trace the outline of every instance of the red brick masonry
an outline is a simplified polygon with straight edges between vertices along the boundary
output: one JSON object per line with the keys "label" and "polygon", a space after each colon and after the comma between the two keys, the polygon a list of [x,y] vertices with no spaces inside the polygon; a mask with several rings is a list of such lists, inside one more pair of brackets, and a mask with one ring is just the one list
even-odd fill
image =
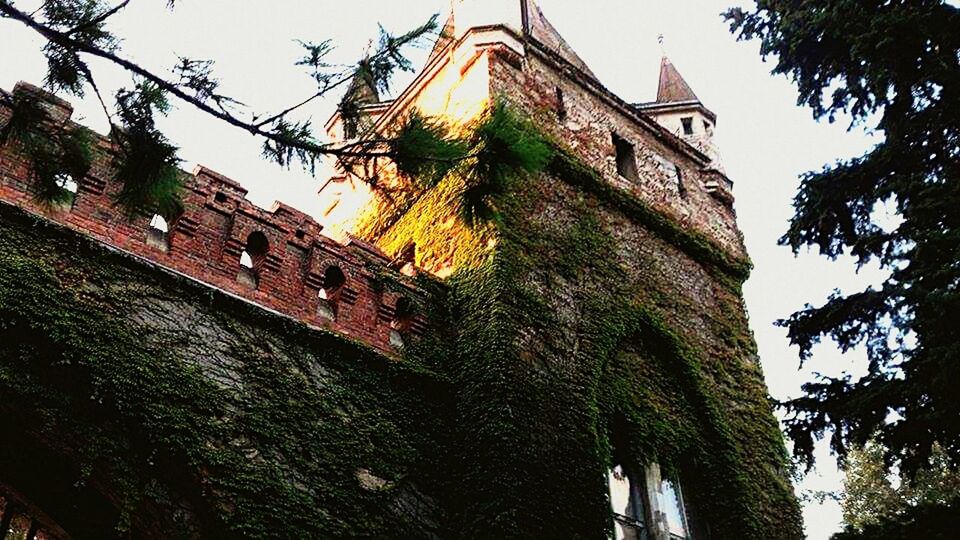
{"label": "red brick masonry", "polygon": [[[246,200],[247,190],[233,180],[200,166],[191,174],[184,173],[183,212],[169,219],[167,233],[152,226],[153,214],[129,218],[113,205],[113,196],[120,188],[110,171],[109,142],[103,138],[93,166],[85,178],[75,179],[76,193],[73,204],[52,208],[38,203],[33,196],[32,173],[26,160],[18,153],[15,142],[0,148],[0,200],[81,232],[101,242],[143,258],[217,288],[313,326],[330,329],[392,355],[407,332],[418,334],[423,330],[423,316],[403,307],[421,303],[425,295],[412,284],[412,280],[391,268],[391,262],[378,248],[354,239],[343,244],[320,234],[323,227],[308,215],[279,202],[268,212]],[[54,118],[67,122],[73,110],[69,104],[21,81],[13,92],[34,94],[49,104]],[[241,256],[246,249],[252,262],[252,268],[241,267]],[[10,111],[0,105],[0,125],[9,117]],[[384,287],[384,276],[390,277],[398,286]]]}

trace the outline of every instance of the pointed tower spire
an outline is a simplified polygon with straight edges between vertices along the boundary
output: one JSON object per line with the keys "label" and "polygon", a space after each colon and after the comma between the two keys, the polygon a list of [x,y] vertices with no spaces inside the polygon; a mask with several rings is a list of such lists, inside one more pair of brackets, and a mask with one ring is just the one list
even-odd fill
{"label": "pointed tower spire", "polygon": [[661,103],[694,101],[699,101],[699,99],[666,55],[664,55],[661,60],[661,64],[657,97],[657,102]]}
{"label": "pointed tower spire", "polygon": [[[636,108],[650,117],[662,126],[700,150],[710,158],[712,167],[722,171],[719,154],[713,140],[714,128],[716,124],[716,115],[707,109],[664,52],[661,61],[657,98],[654,102],[634,104]],[[657,40],[663,50],[663,36],[659,35]]]}

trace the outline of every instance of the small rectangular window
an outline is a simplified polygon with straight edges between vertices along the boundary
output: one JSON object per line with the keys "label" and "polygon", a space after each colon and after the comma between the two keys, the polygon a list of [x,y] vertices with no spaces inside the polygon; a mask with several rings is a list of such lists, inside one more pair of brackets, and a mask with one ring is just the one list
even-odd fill
{"label": "small rectangular window", "polygon": [[567,117],[567,111],[565,103],[563,90],[558,86],[555,91],[556,103],[556,111],[558,119],[561,122],[565,121]]}
{"label": "small rectangular window", "polygon": [[628,180],[634,181],[638,181],[639,177],[634,146],[628,141],[620,137],[616,133],[612,134],[614,147],[615,146],[617,171],[620,176]]}
{"label": "small rectangular window", "polygon": [[680,195],[684,195],[686,191],[683,185],[680,170],[674,163],[661,156],[657,155],[655,159],[661,172],[665,175],[667,183],[677,189],[677,190]]}
{"label": "small rectangular window", "polygon": [[693,135],[693,117],[682,117],[681,120],[684,135]]}

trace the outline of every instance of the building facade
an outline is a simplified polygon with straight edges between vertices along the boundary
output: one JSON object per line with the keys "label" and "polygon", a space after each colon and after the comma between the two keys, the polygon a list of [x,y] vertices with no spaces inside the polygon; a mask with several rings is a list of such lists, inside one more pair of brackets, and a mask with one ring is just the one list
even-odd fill
{"label": "building facade", "polygon": [[[149,373],[195,383],[214,398],[185,399],[177,417],[191,419],[191,437],[183,436],[161,412],[153,429],[119,428],[96,433],[131,451],[98,455],[86,485],[96,506],[82,511],[50,495],[71,482],[11,472],[33,469],[21,452],[0,453],[0,494],[55,535],[84,535],[113,518],[140,536],[285,536],[725,538],[799,538],[802,528],[782,438],[770,405],[739,288],[750,268],[733,207],[732,189],[712,139],[717,119],[664,57],[657,101],[631,105],[606,89],[531,0],[458,0],[423,70],[391,101],[366,91],[356,119],[335,115],[325,126],[332,140],[348,142],[388,131],[414,110],[466,132],[500,106],[548,143],[552,152],[541,168],[493,188],[455,170],[432,186],[415,186],[379,163],[380,183],[404,195],[372,189],[355,170],[330,178],[320,190],[328,211],[318,221],[282,204],[267,212],[246,202],[242,186],[202,167],[185,177],[184,211],[175,216],[145,215],[132,220],[111,211],[110,160],[102,158],[87,177],[65,180],[64,188],[77,194],[66,207],[42,207],[31,196],[31,169],[8,144],[0,162],[0,196],[7,233],[0,239],[2,275],[29,267],[20,247],[31,237],[44,239],[43,275],[64,275],[61,267],[106,268],[81,283],[59,279],[72,318],[89,311],[119,327],[136,328],[145,347],[165,346],[170,359]],[[120,399],[95,406],[27,399],[27,391],[0,377],[6,414],[28,415],[45,406],[50,426],[26,424],[14,439],[70,463],[94,437],[81,430],[62,447],[50,443],[51,430],[68,432],[106,413],[123,425],[152,416]],[[81,362],[80,375],[162,409],[171,397]],[[0,293],[0,316],[7,325],[25,325],[51,310],[11,303]],[[38,94],[67,123],[70,106],[24,84],[14,92]],[[169,475],[141,469],[146,455],[163,455]],[[493,217],[478,219],[471,193],[486,187],[482,202]],[[6,367],[23,365],[9,344],[0,361]],[[140,273],[149,293],[130,299]],[[106,255],[82,242],[110,247]],[[44,382],[53,366],[34,375]]]}

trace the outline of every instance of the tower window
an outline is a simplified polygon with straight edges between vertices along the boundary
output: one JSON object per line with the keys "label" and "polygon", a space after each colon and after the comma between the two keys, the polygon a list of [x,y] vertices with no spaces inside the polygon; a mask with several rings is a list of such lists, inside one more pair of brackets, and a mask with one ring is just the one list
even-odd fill
{"label": "tower window", "polygon": [[693,117],[682,117],[681,120],[684,135],[694,135],[693,126]]}
{"label": "tower window", "polygon": [[612,135],[616,156],[617,171],[620,176],[628,180],[635,181],[639,181],[639,175],[637,167],[636,158],[634,147],[630,142],[613,133]]}
{"label": "tower window", "polygon": [[565,121],[567,117],[567,111],[565,103],[563,90],[558,86],[555,91],[556,103],[556,111],[558,119],[561,122]]}
{"label": "tower window", "polygon": [[346,277],[343,271],[337,265],[332,265],[327,267],[324,273],[323,286],[318,292],[318,315],[322,318],[329,320],[336,320],[337,312],[337,302],[338,294],[346,282]]}

